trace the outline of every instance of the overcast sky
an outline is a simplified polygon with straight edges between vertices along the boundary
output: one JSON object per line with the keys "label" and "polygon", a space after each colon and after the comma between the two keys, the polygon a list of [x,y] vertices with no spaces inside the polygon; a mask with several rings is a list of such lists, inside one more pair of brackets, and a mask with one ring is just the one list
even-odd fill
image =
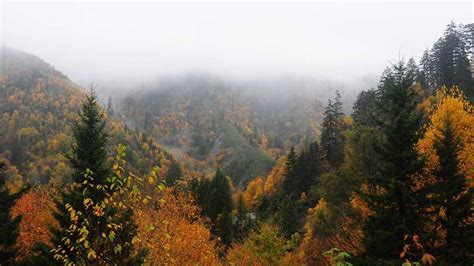
{"label": "overcast sky", "polygon": [[163,74],[199,71],[235,76],[308,75],[344,81],[368,75],[379,75],[388,64],[401,56],[407,58],[414,56],[418,61],[424,49],[430,47],[441,36],[448,22],[471,23],[473,19],[473,2],[418,3],[277,3],[114,3],[25,3],[2,2],[2,41],[7,45],[39,56],[80,84],[90,79],[140,78]]}

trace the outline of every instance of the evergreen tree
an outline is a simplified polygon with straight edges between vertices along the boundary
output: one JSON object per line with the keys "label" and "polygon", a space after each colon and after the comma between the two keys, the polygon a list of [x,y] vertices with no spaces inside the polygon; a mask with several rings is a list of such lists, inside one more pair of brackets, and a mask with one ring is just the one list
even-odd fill
{"label": "evergreen tree", "polygon": [[298,201],[303,192],[307,194],[311,187],[317,183],[317,177],[322,173],[321,166],[321,155],[318,143],[317,141],[310,143],[297,157],[292,147],[287,157],[285,178],[283,182],[283,196],[289,196]]}
{"label": "evergreen tree", "polygon": [[283,184],[283,190],[282,192],[286,195],[290,194],[293,190],[293,187],[295,175],[295,165],[296,167],[298,157],[297,156],[293,146],[292,146],[287,156],[287,158],[285,166],[285,178]]}
{"label": "evergreen tree", "polygon": [[173,186],[178,179],[179,181],[182,177],[182,171],[180,166],[178,162],[173,158],[171,158],[170,163],[166,177],[166,184],[170,186]]}
{"label": "evergreen tree", "polygon": [[451,87],[455,85],[459,86],[469,98],[472,100],[474,96],[474,92],[472,76],[470,69],[469,54],[472,47],[472,33],[466,33],[466,28],[462,25],[458,26],[452,22],[448,25],[443,37],[438,40],[434,45],[431,51],[433,59],[433,64],[432,68],[433,72],[432,76],[436,79],[436,89],[443,87],[441,86]]}
{"label": "evergreen tree", "polygon": [[405,234],[421,233],[420,223],[418,216],[420,208],[417,193],[411,189],[415,187],[413,177],[422,170],[423,163],[419,160],[415,145],[418,140],[417,131],[420,125],[421,115],[416,111],[417,101],[417,95],[413,88],[414,78],[403,62],[400,62],[386,70],[382,78],[378,93],[380,98],[378,102],[379,116],[377,120],[377,125],[383,137],[380,143],[376,144],[375,150],[378,156],[378,174],[368,177],[368,185],[376,189],[364,196],[370,208],[376,213],[369,217],[365,225],[365,242],[367,255],[382,258],[388,259],[398,255],[399,250],[403,245],[402,239]]}
{"label": "evergreen tree", "polygon": [[292,146],[289,153],[287,157],[286,164],[286,175],[288,175],[292,170],[295,164],[296,164],[297,156],[293,146]]}
{"label": "evergreen tree", "polygon": [[68,157],[73,168],[72,181],[78,183],[84,182],[84,175],[87,170],[93,173],[94,179],[94,184],[102,184],[106,182],[106,178],[110,175],[110,166],[107,162],[107,135],[104,131],[105,126],[105,122],[103,118],[103,112],[97,101],[97,97],[92,89],[83,105],[82,110],[79,114],[80,117],[78,122],[76,122],[73,128],[73,135],[75,143],[72,148],[72,155]]}
{"label": "evergreen tree", "polygon": [[112,97],[109,97],[108,99],[107,108],[107,110],[106,108],[108,114],[111,115],[115,114],[114,113],[112,101]]}
{"label": "evergreen tree", "polygon": [[232,236],[233,229],[232,216],[230,211],[224,210],[218,217],[216,226],[217,232],[217,234],[220,239],[222,244],[227,248],[232,244],[233,234]]}
{"label": "evergreen tree", "polygon": [[194,179],[191,183],[190,188],[199,206],[201,206],[203,215],[209,217],[212,226],[211,231],[215,236],[219,237],[226,246],[229,246],[232,240],[232,233],[233,229],[232,224],[232,218],[231,214],[232,210],[232,196],[229,181],[218,168],[212,180],[210,180],[203,178],[200,180]]}
{"label": "evergreen tree", "polygon": [[344,148],[343,125],[344,125],[343,118],[342,105],[340,93],[336,90],[336,95],[334,101],[329,100],[326,108],[325,109],[321,135],[321,149],[324,157],[329,164],[333,167],[337,168],[342,164],[344,156],[343,150]]}
{"label": "evergreen tree", "polygon": [[9,160],[11,163],[21,169],[23,162],[23,152],[24,148],[21,144],[19,136],[17,132],[18,129],[21,128],[19,124],[19,113],[16,109],[12,114],[8,123],[5,136],[6,144],[11,153]]}
{"label": "evergreen tree", "polygon": [[300,222],[298,216],[299,218],[297,207],[297,203],[289,196],[282,200],[282,201],[279,205],[279,209],[277,215],[277,222],[280,228],[282,233],[288,240],[292,235],[298,231],[299,226]]}
{"label": "evergreen tree", "polygon": [[435,93],[436,87],[439,82],[437,80],[435,69],[435,61],[433,57],[433,55],[428,49],[426,50],[425,50],[421,59],[420,60],[420,75],[418,79],[418,82],[423,86],[424,90],[428,92],[428,95],[432,95]]}
{"label": "evergreen tree", "polygon": [[151,130],[153,127],[152,120],[152,116],[148,110],[145,111],[144,120],[144,130],[147,131]]}
{"label": "evergreen tree", "polygon": [[0,265],[13,265],[17,250],[15,246],[19,233],[19,224],[21,220],[21,216],[11,217],[10,212],[16,201],[27,189],[23,189],[18,192],[13,194],[9,193],[9,192],[6,186],[6,172],[5,174],[6,164],[0,161]]}
{"label": "evergreen tree", "polygon": [[228,180],[219,169],[217,169],[214,177],[212,180],[210,185],[209,202],[208,214],[212,221],[216,221],[220,213],[229,212],[232,210],[232,197],[229,182]]}
{"label": "evergreen tree", "polygon": [[377,98],[377,94],[375,89],[371,89],[366,91],[361,91],[358,95],[355,103],[354,103],[352,116],[353,120],[356,125],[375,126],[375,123],[374,123],[377,111],[377,103],[376,105]]}
{"label": "evergreen tree", "polygon": [[[93,208],[86,208],[86,201],[97,203],[102,202],[111,188],[109,179],[111,174],[110,169],[111,165],[107,161],[107,136],[104,131],[105,123],[103,119],[103,112],[98,104],[96,94],[92,89],[81,110],[79,122],[75,124],[73,131],[74,143],[70,160],[73,170],[72,182],[82,184],[86,182],[91,185],[91,189],[82,189],[75,185],[62,192],[62,199],[56,202],[57,211],[54,216],[58,223],[58,227],[51,230],[53,247],[52,252],[56,255],[58,248],[63,246],[65,239],[78,244],[74,250],[59,248],[62,261],[80,264],[94,263],[88,248],[92,244],[98,250],[95,255],[103,261],[112,264],[132,264],[141,262],[144,254],[140,252],[137,256],[132,255],[134,251],[131,241],[137,232],[137,228],[132,219],[132,210],[124,211],[112,205],[109,215],[97,215]],[[121,225],[115,231],[113,236],[109,235],[110,243],[103,239],[93,239],[94,243],[82,244],[85,231],[88,235],[101,237],[107,230],[109,224]],[[71,231],[71,227],[76,226],[70,212],[71,208],[76,213],[83,213],[87,219],[87,225],[81,230]],[[49,260],[48,264],[58,263]],[[44,256],[51,258],[51,253]],[[116,250],[117,245],[120,249]]]}
{"label": "evergreen tree", "polygon": [[444,128],[441,129],[441,133],[435,140],[434,147],[439,158],[439,165],[434,173],[435,181],[427,185],[426,188],[429,195],[430,209],[436,217],[435,223],[440,225],[438,232],[444,235],[444,245],[438,248],[441,256],[444,257],[447,262],[455,264],[468,264],[474,260],[474,254],[471,252],[474,245],[474,226],[471,221],[473,217],[472,207],[473,193],[472,189],[467,183],[466,175],[462,171],[460,167],[461,163],[458,158],[458,153],[461,147],[460,141],[455,135],[450,119],[448,118],[445,122]]}
{"label": "evergreen tree", "polygon": [[233,239],[240,242],[244,240],[247,236],[250,230],[254,227],[254,223],[251,216],[250,215],[246,206],[242,195],[240,195],[238,199],[237,206],[236,206],[234,222]]}

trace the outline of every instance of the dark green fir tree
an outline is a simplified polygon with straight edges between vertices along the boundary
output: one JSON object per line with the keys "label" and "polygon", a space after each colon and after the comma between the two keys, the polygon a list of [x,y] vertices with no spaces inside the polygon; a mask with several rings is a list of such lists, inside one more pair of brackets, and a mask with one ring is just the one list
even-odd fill
{"label": "dark green fir tree", "polygon": [[386,70],[382,77],[378,92],[379,96],[378,107],[377,127],[382,137],[380,142],[376,144],[375,150],[377,155],[377,173],[367,179],[369,187],[378,188],[364,195],[369,207],[375,212],[365,223],[365,240],[366,252],[368,256],[385,259],[390,259],[398,256],[400,247],[403,247],[403,235],[408,234],[421,234],[419,214],[421,207],[419,203],[419,195],[413,191],[414,183],[413,177],[420,172],[423,166],[423,162],[419,160],[415,144],[419,141],[417,132],[421,123],[421,115],[417,110],[417,95],[413,87],[415,78],[403,62],[399,62]]}
{"label": "dark green fir tree", "polygon": [[[89,245],[94,246],[97,256],[101,256],[101,260],[113,265],[122,264],[134,264],[143,262],[144,252],[139,252],[137,256],[130,242],[137,233],[137,227],[132,219],[132,210],[122,210],[112,205],[106,215],[100,216],[93,214],[93,208],[86,208],[84,203],[87,198],[95,202],[102,202],[109,192],[110,186],[111,166],[107,159],[107,136],[104,131],[105,125],[104,112],[98,103],[96,93],[92,89],[79,114],[79,120],[75,125],[73,131],[74,143],[70,160],[73,170],[72,180],[73,184],[61,193],[61,199],[56,201],[57,211],[53,214],[59,226],[51,230],[51,241],[52,245],[51,254],[44,254],[43,262],[47,260],[47,264],[63,264],[65,259],[69,262],[77,264],[93,264],[87,245],[75,245],[75,249],[61,249],[61,261],[57,262],[53,256],[58,248],[64,245],[65,239],[69,239],[71,243],[81,243],[81,231],[71,231],[74,222],[68,209],[72,208],[77,212],[83,213],[87,217],[86,229],[89,235],[101,237],[102,233],[107,231],[107,224],[120,224],[112,239],[102,240],[94,240]],[[86,181],[93,187],[102,187],[105,189],[83,189],[77,185]],[[120,253],[113,248],[120,245]]]}
{"label": "dark green fir tree", "polygon": [[[444,239],[443,244],[437,251],[439,257],[444,259],[448,264],[467,265],[474,261],[474,253],[471,252],[474,245],[474,226],[472,222],[473,216],[472,204],[473,198],[473,190],[467,183],[466,175],[461,169],[461,162],[458,158],[458,154],[462,147],[459,139],[455,136],[453,127],[449,118],[447,118],[444,126],[441,130],[440,135],[436,137],[434,147],[440,163],[434,173],[435,181],[427,185],[427,190],[430,210],[433,210],[432,216],[436,217],[435,224],[438,229],[432,240]],[[442,233],[443,237],[439,238]]]}
{"label": "dark green fir tree", "polygon": [[6,186],[6,164],[0,160],[0,265],[14,265],[14,260],[17,253],[16,242],[19,235],[19,224],[21,220],[21,216],[11,217],[11,210],[17,199],[26,191],[26,187],[18,192],[13,194],[9,192]]}
{"label": "dark green fir tree", "polygon": [[344,141],[343,132],[344,124],[343,120],[344,114],[342,111],[342,105],[340,93],[336,90],[336,95],[334,101],[329,100],[324,113],[324,118],[322,126],[321,138],[320,142],[323,155],[326,160],[332,167],[337,168],[342,164],[344,157]]}
{"label": "dark green fir tree", "polygon": [[167,175],[166,176],[166,182],[167,186],[173,186],[178,179],[179,181],[182,177],[182,170],[178,162],[173,158],[171,158],[169,166]]}

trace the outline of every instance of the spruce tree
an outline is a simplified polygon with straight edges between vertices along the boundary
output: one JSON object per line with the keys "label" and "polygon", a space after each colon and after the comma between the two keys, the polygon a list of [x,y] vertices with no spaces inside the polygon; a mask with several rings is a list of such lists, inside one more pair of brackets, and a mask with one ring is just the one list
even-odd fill
{"label": "spruce tree", "polygon": [[285,165],[285,178],[283,184],[283,189],[282,194],[283,192],[285,196],[293,192],[295,173],[295,169],[297,162],[298,158],[293,146],[292,146],[287,156],[287,159]]}
{"label": "spruce tree", "polygon": [[15,246],[17,239],[19,235],[19,224],[21,220],[21,216],[11,217],[11,210],[14,205],[16,201],[27,189],[23,189],[18,192],[13,194],[9,192],[6,186],[6,164],[0,161],[0,265],[14,265],[14,259],[17,254],[17,249]]}
{"label": "spruce tree", "polygon": [[336,90],[336,95],[334,101],[329,100],[324,113],[324,118],[322,126],[321,139],[321,148],[323,155],[326,160],[332,167],[337,168],[343,163],[344,153],[343,120],[344,113],[342,111],[342,105],[340,93]]}
{"label": "spruce tree", "polygon": [[474,95],[474,86],[472,78],[472,74],[470,70],[469,53],[472,48],[472,33],[468,32],[466,33],[464,25],[457,25],[452,22],[447,27],[443,35],[433,46],[431,51],[433,59],[432,75],[436,81],[436,90],[443,86],[450,87],[457,85],[466,95],[472,102]]}
{"label": "spruce tree", "polygon": [[436,218],[436,223],[440,225],[438,234],[444,234],[444,245],[438,248],[441,256],[445,258],[446,262],[456,264],[468,264],[474,260],[474,254],[471,252],[474,245],[474,226],[472,223],[473,213],[472,208],[473,192],[472,188],[468,186],[466,175],[461,169],[461,162],[458,158],[458,154],[461,147],[460,139],[455,136],[453,127],[449,118],[447,118],[439,136],[436,136],[434,147],[440,163],[434,173],[435,181],[427,185],[426,189],[429,196],[430,210],[433,210]]}
{"label": "spruce tree", "polygon": [[432,54],[429,49],[425,50],[421,59],[420,60],[420,76],[418,77],[418,81],[422,86],[427,93],[429,95],[433,95],[435,93],[436,87],[438,83],[435,70],[435,61]]}
{"label": "spruce tree", "polygon": [[232,244],[233,236],[233,231],[232,216],[230,211],[225,210],[220,214],[219,215],[216,224],[217,234],[220,239],[221,243],[227,248]]}
{"label": "spruce tree", "polygon": [[377,120],[378,127],[382,136],[380,143],[376,144],[375,150],[378,157],[377,174],[368,177],[368,186],[374,188],[370,193],[364,195],[370,209],[374,211],[374,215],[370,216],[365,225],[365,243],[367,256],[389,259],[398,256],[399,250],[403,245],[403,235],[408,234],[421,233],[420,221],[418,217],[420,208],[418,194],[411,190],[415,184],[413,178],[422,168],[423,162],[419,160],[415,145],[418,140],[417,132],[420,126],[421,116],[416,110],[417,102],[417,96],[413,87],[414,79],[403,62],[400,62],[385,71],[378,92],[380,98],[378,102],[379,116]]}
{"label": "spruce tree", "polygon": [[109,97],[108,100],[107,107],[106,111],[107,109],[107,114],[109,115],[113,115],[114,113],[112,101],[112,97]]}
{"label": "spruce tree", "polygon": [[219,169],[217,169],[212,180],[204,178],[200,180],[194,179],[191,183],[190,188],[198,204],[202,209],[202,214],[208,217],[211,222],[211,231],[213,235],[219,237],[224,245],[227,247],[232,243],[232,233],[233,229],[232,224],[232,195],[229,181]]}
{"label": "spruce tree", "polygon": [[366,91],[361,91],[358,95],[355,103],[354,103],[352,116],[354,123],[356,126],[360,125],[372,127],[375,126],[375,119],[377,111],[377,103],[376,105],[377,98],[376,94],[377,94],[375,89],[371,89]]}
{"label": "spruce tree", "polygon": [[210,189],[208,203],[208,214],[211,220],[215,225],[215,234],[220,237],[223,243],[227,246],[231,245],[232,237],[232,221],[231,217],[232,205],[232,197],[229,182],[228,180],[219,169],[217,169],[215,175],[210,184]]}
{"label": "spruce tree", "polygon": [[167,175],[166,176],[166,184],[170,186],[173,186],[178,179],[179,181],[182,177],[182,171],[180,166],[178,162],[173,158],[171,158],[169,166]]}
{"label": "spruce tree", "polygon": [[234,221],[233,239],[234,239],[239,242],[244,240],[247,236],[249,232],[252,228],[254,224],[252,218],[248,213],[248,210],[246,206],[242,195],[240,195],[238,199],[234,217],[235,223]]}
{"label": "spruce tree", "polygon": [[316,185],[318,176],[322,173],[321,166],[321,156],[318,143],[316,141],[311,143],[297,156],[294,154],[294,150],[291,150],[288,156],[289,160],[287,162],[287,172],[283,184],[284,192],[284,196],[289,196],[295,200],[299,200],[303,192],[307,194],[312,186]]}
{"label": "spruce tree", "polygon": [[[131,241],[137,232],[137,228],[132,219],[133,214],[131,210],[124,211],[112,205],[105,215],[98,214],[94,209],[86,207],[88,201],[95,204],[103,201],[112,190],[111,186],[111,166],[107,161],[107,136],[104,131],[105,125],[103,110],[98,104],[95,92],[91,90],[79,114],[79,120],[75,125],[73,130],[74,142],[70,162],[73,168],[72,180],[73,184],[61,193],[62,198],[56,201],[57,212],[53,214],[59,227],[51,229],[52,254],[46,254],[44,259],[51,259],[51,255],[53,255],[63,263],[87,264],[96,262],[95,257],[106,264],[132,264],[141,262],[145,253],[141,252],[135,256]],[[71,209],[74,213],[83,215],[85,224],[81,230],[70,230],[78,224],[72,217]],[[121,225],[106,239],[100,239],[104,234],[110,230],[106,227],[111,224]],[[83,236],[93,236],[98,239],[91,239],[86,243]],[[79,185],[85,182],[90,185],[89,189],[85,189]],[[89,246],[95,248],[95,253],[91,254]],[[73,245],[74,248],[63,248],[68,245]],[[56,261],[49,261],[48,264],[59,263]]]}
{"label": "spruce tree", "polygon": [[279,205],[279,209],[276,217],[279,227],[283,235],[288,239],[290,239],[292,235],[298,231],[299,226],[299,222],[298,207],[296,201],[289,196],[287,196],[281,201]]}

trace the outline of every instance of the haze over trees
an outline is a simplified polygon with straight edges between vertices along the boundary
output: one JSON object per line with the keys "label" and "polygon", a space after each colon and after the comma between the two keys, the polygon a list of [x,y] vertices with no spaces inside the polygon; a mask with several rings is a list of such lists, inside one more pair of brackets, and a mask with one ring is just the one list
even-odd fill
{"label": "haze over trees", "polygon": [[[0,97],[0,264],[54,265],[71,264],[87,265],[154,264],[181,265],[397,265],[471,265],[474,261],[473,193],[474,153],[473,75],[470,62],[473,26],[450,23],[439,40],[417,60],[401,60],[389,65],[381,75],[378,86],[361,91],[349,106],[344,91],[331,88],[322,94],[291,92],[282,89],[294,83],[250,83],[203,75],[185,75],[150,83],[123,96],[100,98],[95,90],[88,91],[74,84],[64,75],[37,57],[11,48],[1,49]],[[257,85],[262,89],[257,93],[250,93]]]}

